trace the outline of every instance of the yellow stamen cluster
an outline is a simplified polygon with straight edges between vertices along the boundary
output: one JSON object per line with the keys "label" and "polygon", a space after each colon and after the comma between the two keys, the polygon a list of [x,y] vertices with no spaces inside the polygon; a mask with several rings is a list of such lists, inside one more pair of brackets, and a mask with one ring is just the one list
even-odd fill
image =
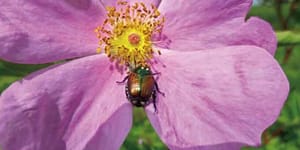
{"label": "yellow stamen cluster", "polygon": [[116,61],[122,64],[131,64],[135,65],[144,64],[153,57],[153,53],[156,52],[160,54],[160,52],[153,49],[151,39],[152,35],[156,33],[160,33],[162,30],[164,21],[164,17],[160,17],[160,13],[154,5],[149,6],[152,8],[148,8],[145,4],[141,2],[137,2],[130,6],[126,1],[118,1],[116,7],[107,7],[107,17],[103,23],[102,26],[98,26],[95,30],[100,41],[99,42],[100,47],[96,50],[99,52],[104,48],[104,50],[107,55],[112,61]]}

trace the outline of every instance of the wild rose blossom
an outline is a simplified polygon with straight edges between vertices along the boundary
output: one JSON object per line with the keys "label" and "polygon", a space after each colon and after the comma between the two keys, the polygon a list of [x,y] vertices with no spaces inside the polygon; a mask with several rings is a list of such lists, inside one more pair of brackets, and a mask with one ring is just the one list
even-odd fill
{"label": "wild rose blossom", "polygon": [[[212,0],[208,1],[200,0],[144,0],[143,2],[149,9],[152,3],[165,18],[163,30],[151,38],[152,49],[163,52],[161,56],[153,56],[159,63],[150,66],[161,72],[158,83],[165,96],[158,95],[157,109],[159,113],[155,113],[152,104],[145,108],[149,119],[163,142],[171,149],[237,149],[244,145],[256,146],[260,144],[260,137],[262,132],[275,121],[288,94],[288,82],[278,63],[273,58],[276,48],[276,38],[269,24],[255,17],[245,21],[245,17],[252,3],[252,0]],[[99,40],[95,35],[94,31],[106,18],[105,6],[116,6],[116,0],[69,0],[61,1],[39,0],[12,0],[0,2],[0,58],[17,63],[38,64],[80,57],[84,57],[66,63],[58,64],[36,72],[13,84],[0,95],[0,144],[4,150],[26,150],[30,149],[59,150],[118,149],[126,137],[131,127],[132,121],[132,106],[126,99],[123,86],[115,83],[126,76],[120,73],[104,54],[97,54],[95,48],[99,46]],[[135,1],[131,0],[128,3],[133,5]]]}

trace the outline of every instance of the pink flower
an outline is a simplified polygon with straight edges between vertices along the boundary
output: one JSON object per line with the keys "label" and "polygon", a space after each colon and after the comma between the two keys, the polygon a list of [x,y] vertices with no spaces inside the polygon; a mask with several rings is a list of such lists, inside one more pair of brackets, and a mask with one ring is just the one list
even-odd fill
{"label": "pink flower", "polygon": [[[159,63],[152,66],[161,73],[158,81],[161,91],[165,92],[165,97],[158,94],[157,113],[155,113],[152,104],[145,108],[150,121],[163,142],[171,149],[237,149],[244,145],[256,146],[260,144],[260,137],[262,132],[275,121],[288,94],[289,84],[279,65],[273,58],[276,48],[276,40],[273,30],[269,24],[257,18],[250,18],[245,23],[245,17],[252,3],[252,0],[188,0],[143,0],[146,5],[153,3],[165,18],[164,28],[161,33],[153,38],[156,42],[154,48],[162,51],[162,55],[154,58],[159,59]],[[66,63],[55,65],[32,74],[13,84],[0,95],[0,144],[4,150],[75,150],[118,149],[126,137],[131,127],[132,119],[132,106],[126,99],[124,86],[115,83],[124,78],[125,74],[120,74],[105,55],[95,53],[99,43],[93,30],[106,19],[104,7],[108,5],[115,5],[116,0],[69,0],[61,1],[39,0],[10,0],[0,2],[0,57],[5,60],[20,63],[37,64],[81,57]]]}

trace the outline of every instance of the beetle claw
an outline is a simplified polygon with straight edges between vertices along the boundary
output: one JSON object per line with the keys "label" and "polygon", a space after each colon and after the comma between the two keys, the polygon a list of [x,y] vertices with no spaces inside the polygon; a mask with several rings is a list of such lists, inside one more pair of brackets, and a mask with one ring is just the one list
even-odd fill
{"label": "beetle claw", "polygon": [[158,114],[158,112],[156,108],[155,107],[154,113]]}
{"label": "beetle claw", "polygon": [[156,103],[153,103],[154,107],[154,112],[157,113],[158,113],[156,105]]}
{"label": "beetle claw", "polygon": [[157,92],[160,94],[164,97],[165,97],[165,93],[164,93],[160,91]]}

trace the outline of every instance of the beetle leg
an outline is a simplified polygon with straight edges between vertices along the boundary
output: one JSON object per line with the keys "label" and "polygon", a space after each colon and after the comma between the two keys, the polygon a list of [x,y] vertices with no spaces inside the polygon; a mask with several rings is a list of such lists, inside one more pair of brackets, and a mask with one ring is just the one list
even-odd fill
{"label": "beetle leg", "polygon": [[[161,75],[161,73],[160,72],[156,72],[151,74],[153,76],[157,75]],[[158,80],[159,78],[160,77],[156,77],[155,80]]]}
{"label": "beetle leg", "polygon": [[156,99],[156,92],[154,90],[152,96],[153,102],[153,104],[154,108],[156,114],[157,112]]}
{"label": "beetle leg", "polygon": [[116,83],[120,84],[125,82],[129,77],[130,76],[126,76],[122,81],[116,81]]}
{"label": "beetle leg", "polygon": [[159,89],[157,82],[155,82],[155,87],[157,92],[164,96],[165,96],[165,93],[161,92]]}
{"label": "beetle leg", "polygon": [[159,72],[154,73],[150,74],[153,76],[154,75],[160,75],[162,73]]}

